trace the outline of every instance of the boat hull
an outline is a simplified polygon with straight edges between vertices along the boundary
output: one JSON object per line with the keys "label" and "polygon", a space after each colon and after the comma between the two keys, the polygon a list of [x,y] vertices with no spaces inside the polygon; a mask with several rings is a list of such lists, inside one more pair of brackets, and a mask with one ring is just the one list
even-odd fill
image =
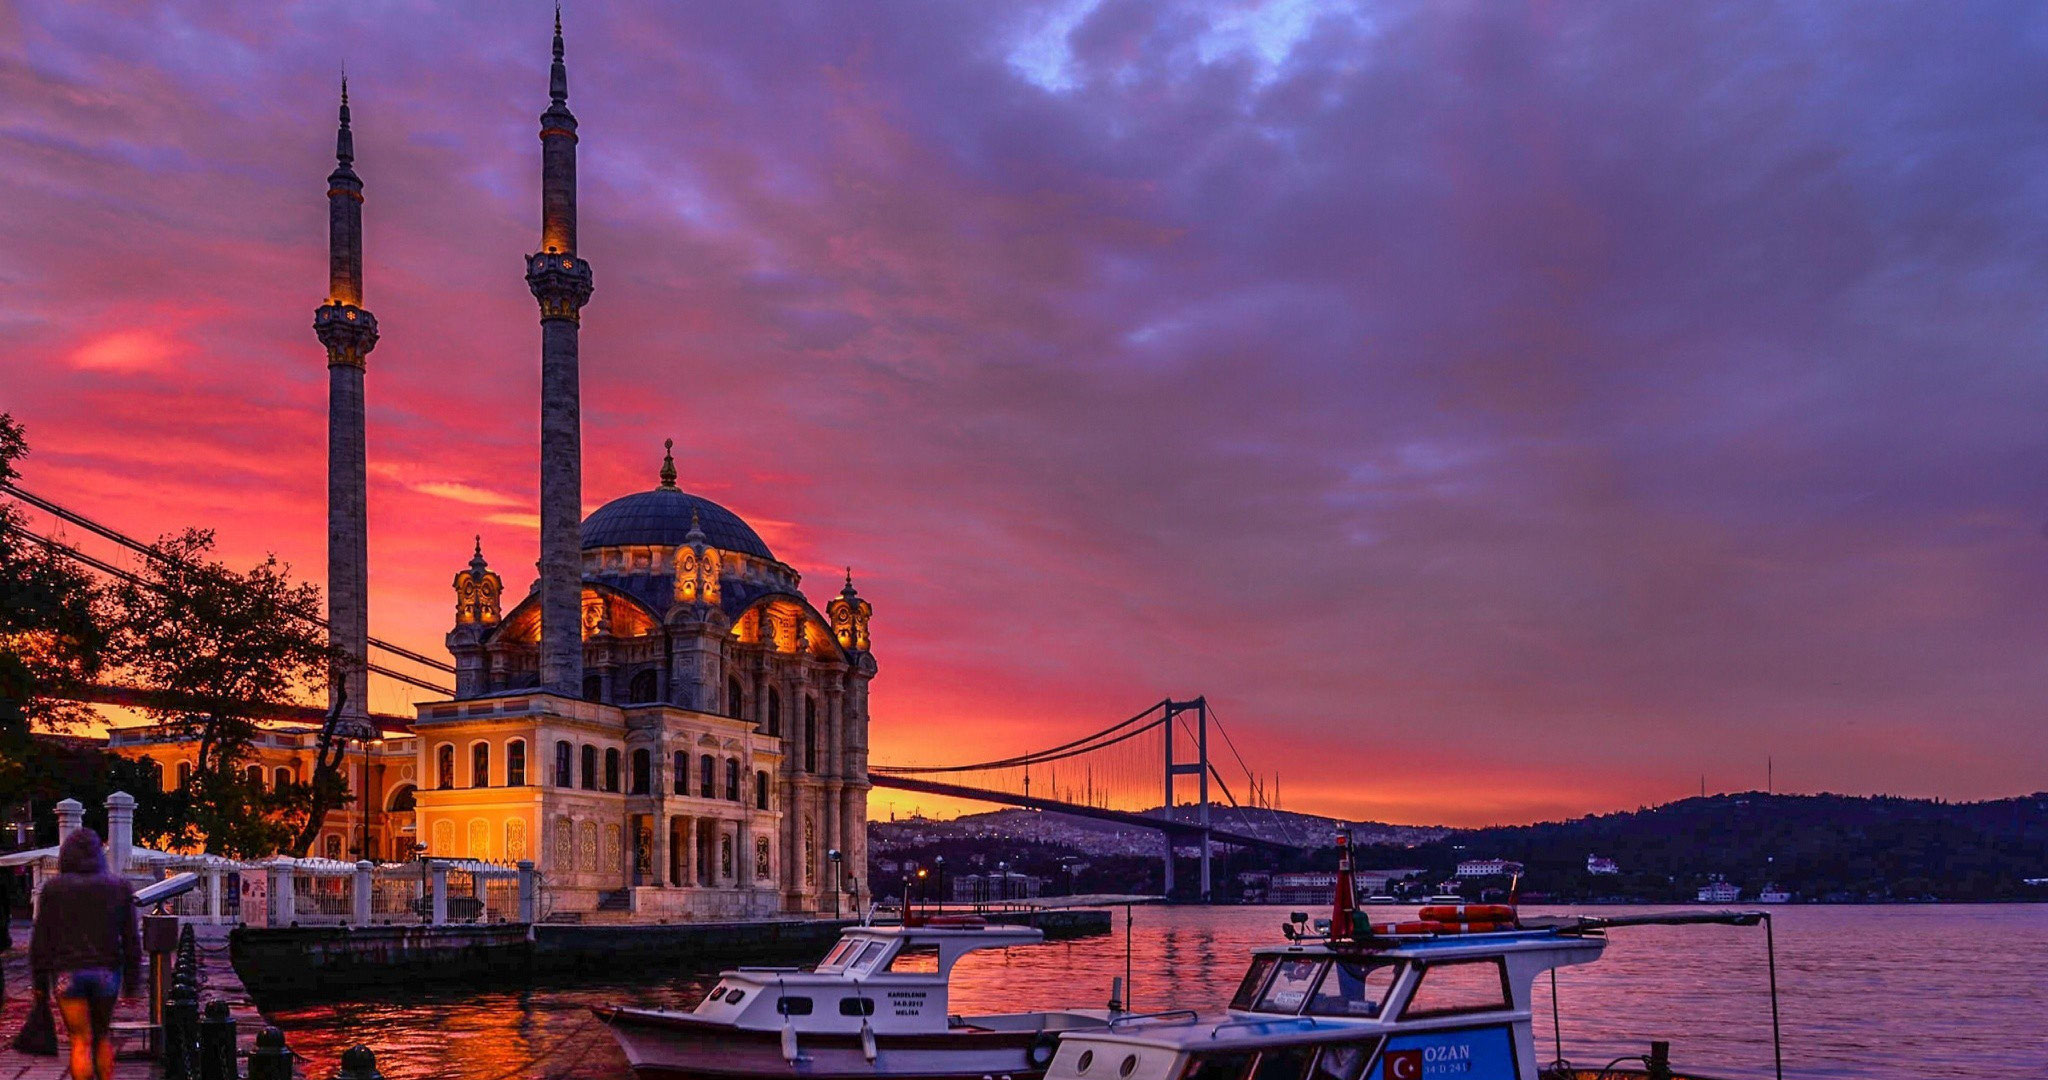
{"label": "boat hull", "polygon": [[753,1030],[695,1020],[687,1015],[620,1009],[595,1009],[610,1027],[636,1076],[644,1080],[742,1080],[779,1077],[860,1080],[903,1077],[918,1080],[968,1080],[1007,1075],[1018,1080],[1031,1080],[1043,1074],[1043,1065],[1032,1065],[1034,1043],[1044,1042],[1038,1060],[1050,1059],[1050,1036],[1036,1032],[1004,1032],[967,1029],[934,1034],[875,1036],[875,1059],[868,1061],[858,1033],[806,1033],[797,1038],[797,1060],[785,1059],[781,1032]]}

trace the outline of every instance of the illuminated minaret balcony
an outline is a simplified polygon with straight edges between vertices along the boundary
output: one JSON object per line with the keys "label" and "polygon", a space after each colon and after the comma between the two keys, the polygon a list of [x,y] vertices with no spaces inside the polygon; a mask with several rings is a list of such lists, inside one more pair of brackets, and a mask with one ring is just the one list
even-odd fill
{"label": "illuminated minaret balcony", "polygon": [[314,328],[319,341],[327,348],[329,366],[344,365],[361,368],[379,339],[376,319],[369,311],[351,304],[330,301],[315,310]]}

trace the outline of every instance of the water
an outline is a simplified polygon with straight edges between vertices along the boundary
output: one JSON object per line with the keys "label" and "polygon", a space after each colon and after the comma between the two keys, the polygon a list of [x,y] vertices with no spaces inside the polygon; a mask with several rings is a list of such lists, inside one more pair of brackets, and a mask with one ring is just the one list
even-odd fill
{"label": "water", "polygon": [[[1787,1077],[1874,1080],[2036,1078],[2048,1069],[2048,905],[1919,905],[1856,907],[1787,907],[1774,910]],[[374,1047],[387,1078],[619,1080],[630,1075],[614,1041],[586,1008],[603,1002],[690,1008],[713,980],[710,973],[650,974],[644,980],[608,985],[457,994],[415,994],[389,1002],[294,1009],[273,1015],[305,1061],[301,1075],[331,1076],[341,1050],[358,1041]],[[1671,1040],[1675,1063],[1737,1080],[1771,1076],[1770,1025],[1763,930],[1702,925],[1617,930],[1603,960],[1558,973],[1564,1055],[1583,1066],[1642,1051],[1651,1037]],[[1136,908],[1130,940],[1134,1008],[1215,1007],[1237,986],[1249,948],[1276,942],[1285,908]],[[969,956],[956,971],[952,1011],[964,1013],[1106,1003],[1112,978],[1125,972],[1125,938],[1120,911],[1115,935]],[[1553,1056],[1548,981],[1538,983],[1536,1031],[1542,1059]],[[1562,914],[1566,909],[1529,909],[1527,914]]]}

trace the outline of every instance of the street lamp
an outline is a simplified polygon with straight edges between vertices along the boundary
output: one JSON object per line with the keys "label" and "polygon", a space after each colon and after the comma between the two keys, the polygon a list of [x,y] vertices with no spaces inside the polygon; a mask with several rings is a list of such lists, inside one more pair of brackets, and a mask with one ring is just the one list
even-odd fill
{"label": "street lamp", "polygon": [[936,870],[935,890],[938,896],[938,902],[942,909],[947,900],[944,876],[945,858],[941,855],[933,857]]}
{"label": "street lamp", "polygon": [[838,848],[828,849],[827,857],[832,869],[833,919],[837,920],[840,916],[840,879],[842,855]]}
{"label": "street lamp", "polygon": [[416,842],[414,846],[414,853],[420,864],[421,888],[418,905],[422,926],[430,922],[432,910],[431,893],[428,877],[428,844]]}

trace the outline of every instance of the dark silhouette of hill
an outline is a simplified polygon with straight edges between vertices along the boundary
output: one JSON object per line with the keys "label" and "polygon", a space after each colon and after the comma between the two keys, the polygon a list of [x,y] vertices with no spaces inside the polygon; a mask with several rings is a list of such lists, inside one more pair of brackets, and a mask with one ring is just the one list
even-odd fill
{"label": "dark silhouette of hill", "polygon": [[[1367,858],[1403,859],[1447,876],[1461,858],[1499,857],[1523,862],[1527,869],[1524,891],[1565,899],[1689,900],[1711,874],[1722,874],[1750,897],[1773,881],[1804,900],[2048,899],[2048,888],[2024,884],[2026,879],[2048,877],[2048,792],[1975,804],[1879,796],[1777,795],[1754,792],[1688,799],[1657,807],[1532,825],[1459,830],[1443,839],[1410,847],[1375,845]],[[1586,869],[1589,854],[1613,859],[1623,870],[1619,875],[1592,875]]]}

